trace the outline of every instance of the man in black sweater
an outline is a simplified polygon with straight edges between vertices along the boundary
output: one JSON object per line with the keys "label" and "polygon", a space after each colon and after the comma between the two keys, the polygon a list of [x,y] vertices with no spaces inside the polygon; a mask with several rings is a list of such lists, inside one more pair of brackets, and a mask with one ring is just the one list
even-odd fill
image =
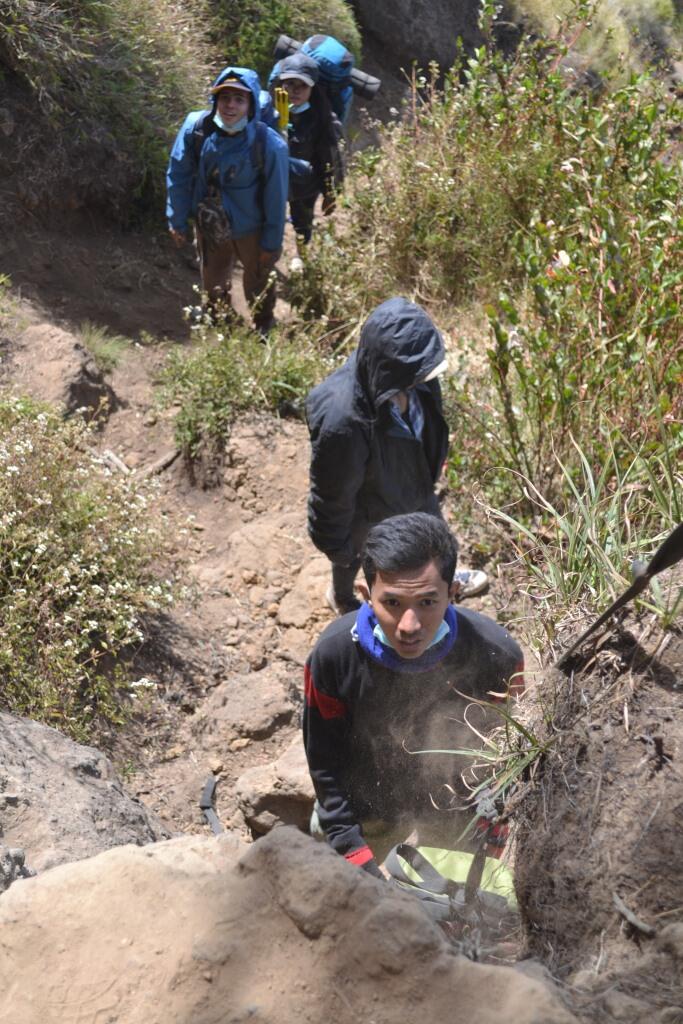
{"label": "man in black sweater", "polygon": [[[469,697],[491,701],[523,687],[523,657],[519,646],[501,626],[482,615],[450,604],[458,545],[443,520],[426,513],[413,513],[387,519],[369,531],[361,560],[366,584],[360,588],[365,600],[359,609],[338,619],[324,631],[307,662],[305,672],[304,744],[316,793],[318,821],[330,845],[351,862],[379,875],[378,865],[363,827],[369,822],[381,833],[403,828],[403,840],[416,825],[424,844],[423,831],[448,835],[455,843],[465,822],[461,810],[467,794],[460,777],[464,762],[447,751],[476,745],[476,734],[463,722]],[[476,719],[477,729],[484,725],[481,714]]]}
{"label": "man in black sweater", "polygon": [[[311,441],[310,488],[308,507],[308,528],[312,542],[332,561],[332,586],[327,600],[340,615],[358,608],[359,602],[354,595],[354,581],[360,565],[360,552],[370,526],[391,516],[419,511],[441,516],[440,507],[434,491],[448,452],[448,427],[444,418],[438,375],[446,369],[445,347],[440,333],[422,307],[396,296],[375,308],[362,327],[358,348],[344,363],[307,395],[306,414]],[[486,585],[486,575],[481,571],[461,570],[458,576],[459,597],[472,596]]]}

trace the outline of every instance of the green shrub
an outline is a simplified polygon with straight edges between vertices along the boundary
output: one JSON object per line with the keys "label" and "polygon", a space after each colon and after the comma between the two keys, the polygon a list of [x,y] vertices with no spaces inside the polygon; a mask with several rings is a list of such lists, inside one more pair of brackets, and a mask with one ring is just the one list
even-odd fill
{"label": "green shrub", "polygon": [[54,412],[39,409],[25,400],[0,399],[0,674],[2,678],[0,705],[13,713],[43,721],[83,740],[106,724],[120,723],[136,689],[115,660],[126,648],[143,642],[143,614],[165,608],[172,598],[169,582],[158,579],[153,565],[163,552],[162,542],[147,513],[147,498],[128,477],[111,473],[90,447],[87,427],[76,421],[63,422]]}
{"label": "green shrub", "polygon": [[199,472],[207,486],[216,482],[214,476],[221,463],[224,446],[234,417],[248,410],[299,412],[304,395],[333,368],[333,357],[315,341],[312,330],[302,334],[292,327],[286,334],[282,329],[265,344],[248,330],[217,332],[205,327],[198,332],[202,340],[190,353],[172,352],[162,379],[162,401],[180,403],[175,430],[177,442],[193,472]]}
{"label": "green shrub", "polygon": [[208,13],[211,38],[224,53],[226,62],[234,62],[257,69],[264,86],[274,63],[273,49],[279,34],[287,34],[302,41],[312,34],[320,33],[332,35],[344,43],[358,59],[360,54],[361,40],[351,8],[344,0],[300,0],[296,3],[291,0],[246,0],[237,4],[230,0],[219,0],[209,6]]}
{"label": "green shrub", "polygon": [[683,440],[683,395],[680,388],[683,359],[683,253],[680,242],[683,214],[680,167],[663,161],[670,125],[667,108],[646,78],[638,78],[599,102],[574,99],[565,106],[562,130],[577,141],[575,154],[557,166],[555,190],[564,196],[564,213],[556,219],[538,210],[514,236],[512,253],[525,284],[522,296],[503,291],[489,310],[494,340],[487,352],[496,401],[488,408],[479,405],[471,419],[472,394],[454,384],[454,393],[476,447],[529,481],[552,500],[558,472],[557,458],[577,466],[571,438],[582,448],[594,468],[602,464],[609,451],[600,423],[605,419],[625,437],[636,438],[654,457],[665,447],[675,451]]}
{"label": "green shrub", "polygon": [[523,276],[514,252],[514,233],[529,222],[536,208],[558,221],[570,198],[556,188],[559,164],[575,155],[577,141],[563,130],[564,110],[571,96],[555,67],[556,55],[539,46],[527,45],[510,61],[481,47],[465,66],[463,84],[448,76],[443,89],[436,88],[438,69],[433,68],[429,77],[415,77],[403,118],[379,129],[382,150],[366,150],[355,156],[342,204],[347,214],[318,234],[311,252],[314,272],[309,277],[309,304],[333,317],[350,309],[363,311],[395,291],[407,292],[427,303],[459,303],[492,293],[506,277],[519,282]]}

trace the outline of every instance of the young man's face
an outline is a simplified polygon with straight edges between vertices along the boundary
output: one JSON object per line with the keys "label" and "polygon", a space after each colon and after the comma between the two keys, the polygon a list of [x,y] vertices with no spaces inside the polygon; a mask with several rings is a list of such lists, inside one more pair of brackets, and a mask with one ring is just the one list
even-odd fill
{"label": "young man's face", "polygon": [[402,658],[411,659],[418,658],[426,651],[436,634],[450,600],[456,589],[444,581],[435,562],[431,561],[419,569],[387,574],[378,573],[370,590],[363,584],[359,584],[359,588],[364,597],[371,605],[378,621],[392,647]]}
{"label": "young man's face", "polygon": [[237,123],[240,119],[249,113],[250,103],[250,94],[242,90],[231,88],[225,88],[218,93],[217,100],[217,110],[222,120],[226,123],[230,125]]}
{"label": "young man's face", "polygon": [[309,101],[312,91],[312,87],[308,85],[300,79],[293,78],[284,80],[282,84],[287,92],[290,103],[294,106],[298,106]]}

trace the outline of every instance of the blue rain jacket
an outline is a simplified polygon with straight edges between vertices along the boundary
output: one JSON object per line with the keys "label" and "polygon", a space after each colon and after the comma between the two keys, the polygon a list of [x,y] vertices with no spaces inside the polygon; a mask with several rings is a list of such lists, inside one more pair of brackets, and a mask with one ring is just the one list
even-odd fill
{"label": "blue rain jacket", "polygon": [[[265,134],[264,168],[261,172],[254,166],[253,153],[257,122],[260,118],[260,86],[257,74],[249,69],[229,66],[222,71],[214,83],[214,88],[228,77],[237,77],[252,91],[253,113],[244,131],[233,137],[217,129],[204,140],[197,168],[194,145],[193,130],[199,119],[207,114],[205,110],[191,112],[184,121],[172,148],[167,173],[167,216],[170,227],[185,234],[188,230],[188,220],[195,215],[198,203],[206,196],[208,178],[217,167],[221,186],[221,199],[230,220],[233,237],[238,238],[256,232],[261,232],[260,244],[263,251],[274,252],[281,248],[284,232],[288,186],[288,146],[278,133],[268,127]],[[211,98],[215,110],[215,97]]]}

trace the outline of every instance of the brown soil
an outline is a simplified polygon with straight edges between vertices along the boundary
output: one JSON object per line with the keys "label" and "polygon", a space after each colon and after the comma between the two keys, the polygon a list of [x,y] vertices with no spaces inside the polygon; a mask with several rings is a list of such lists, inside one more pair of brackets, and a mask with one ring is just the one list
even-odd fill
{"label": "brown soil", "polygon": [[[574,985],[577,1007],[592,1021],[683,1020],[683,989],[680,972],[683,907],[683,859],[679,850],[683,817],[683,632],[661,632],[652,616],[628,616],[615,636],[605,642],[589,670],[550,674],[544,687],[546,701],[554,694],[556,742],[525,808],[526,820],[518,845],[517,886],[528,928],[530,951],[549,964],[554,973]],[[678,955],[670,955],[671,937],[678,935]]]}

